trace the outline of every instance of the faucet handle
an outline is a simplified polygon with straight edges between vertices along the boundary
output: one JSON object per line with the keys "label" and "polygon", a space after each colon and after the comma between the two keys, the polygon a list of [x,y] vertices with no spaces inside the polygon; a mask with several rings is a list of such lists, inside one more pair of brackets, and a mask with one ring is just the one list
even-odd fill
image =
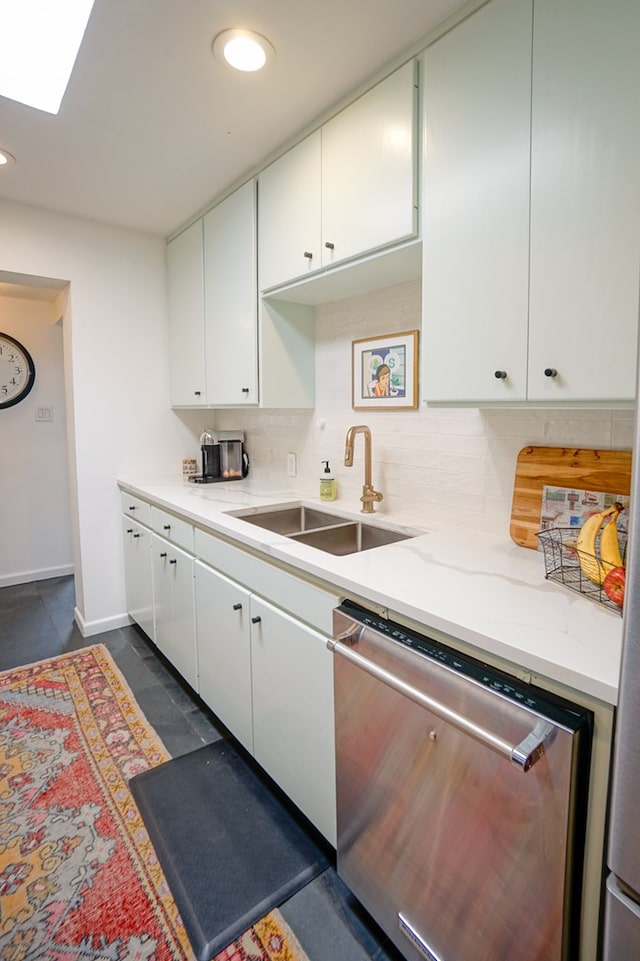
{"label": "faucet handle", "polygon": [[365,485],[363,488],[363,493],[360,499],[363,505],[361,512],[368,513],[374,512],[374,502],[379,502],[383,500],[383,494],[375,490],[372,485]]}

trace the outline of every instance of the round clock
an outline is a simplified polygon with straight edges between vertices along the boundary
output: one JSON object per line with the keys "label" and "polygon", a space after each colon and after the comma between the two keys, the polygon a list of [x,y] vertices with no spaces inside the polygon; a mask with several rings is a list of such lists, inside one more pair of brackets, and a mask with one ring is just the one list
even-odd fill
{"label": "round clock", "polygon": [[0,409],[12,406],[23,400],[31,390],[35,381],[35,366],[31,356],[24,346],[8,334],[0,333]]}

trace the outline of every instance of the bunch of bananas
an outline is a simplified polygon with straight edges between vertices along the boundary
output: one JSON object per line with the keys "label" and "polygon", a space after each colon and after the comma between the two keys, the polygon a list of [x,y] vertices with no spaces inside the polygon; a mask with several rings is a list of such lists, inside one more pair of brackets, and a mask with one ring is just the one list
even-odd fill
{"label": "bunch of bananas", "polygon": [[[623,567],[623,560],[621,555],[618,536],[617,521],[619,515],[624,508],[621,503],[617,502],[610,507],[589,517],[583,525],[579,533],[576,544],[576,550],[582,572],[592,581],[597,584],[602,585],[608,573],[614,568]],[[600,534],[599,545],[597,543]]]}

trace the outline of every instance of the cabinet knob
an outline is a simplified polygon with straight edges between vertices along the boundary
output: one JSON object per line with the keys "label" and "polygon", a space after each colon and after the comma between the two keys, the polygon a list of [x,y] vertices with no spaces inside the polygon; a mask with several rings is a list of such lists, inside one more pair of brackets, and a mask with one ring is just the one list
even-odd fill
{"label": "cabinet knob", "polygon": [[507,372],[503,370],[496,370],[494,373],[494,377],[497,379],[507,379]]}
{"label": "cabinet knob", "polygon": [[128,509],[130,511],[135,511],[136,509],[136,507],[134,506],[129,506]]}
{"label": "cabinet knob", "polygon": [[235,611],[241,610],[242,608],[242,604],[240,603],[234,603],[232,609]]}
{"label": "cabinet knob", "polygon": [[545,377],[555,378],[557,375],[557,370],[554,368],[545,368],[544,373]]}
{"label": "cabinet knob", "polygon": [[171,564],[177,564],[177,559],[170,559],[169,562]]}
{"label": "cabinet knob", "polygon": [[245,394],[249,394],[250,390],[248,387],[244,387],[240,390]]}
{"label": "cabinet knob", "polygon": [[303,256],[308,259],[311,260],[313,257],[313,253],[309,251],[304,251],[304,252]]}
{"label": "cabinet knob", "polygon": [[126,529],[126,533],[130,534],[133,533],[133,529]]}
{"label": "cabinet knob", "polygon": [[163,525],[163,529],[165,530],[169,530],[171,529],[171,525]]}
{"label": "cabinet knob", "polygon": [[332,242],[325,242],[325,245],[324,245],[327,249],[332,250],[335,248],[335,244]]}
{"label": "cabinet knob", "polygon": [[140,533],[134,533],[133,536],[135,538],[139,538],[141,536]]}
{"label": "cabinet knob", "polygon": [[194,396],[198,396],[197,397],[201,396],[201,391],[197,390],[195,391],[194,392]]}
{"label": "cabinet knob", "polygon": [[161,552],[159,556],[162,558],[166,558],[167,557],[167,553],[165,552]]}
{"label": "cabinet knob", "polygon": [[261,617],[259,616],[255,616],[251,618],[251,620],[253,624],[257,624],[261,622]]}

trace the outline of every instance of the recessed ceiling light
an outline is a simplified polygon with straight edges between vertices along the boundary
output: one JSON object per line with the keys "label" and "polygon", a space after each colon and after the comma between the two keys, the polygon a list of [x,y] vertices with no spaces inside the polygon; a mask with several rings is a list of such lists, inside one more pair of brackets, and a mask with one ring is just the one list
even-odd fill
{"label": "recessed ceiling light", "polygon": [[6,166],[15,163],[15,159],[12,154],[0,147],[0,167]]}
{"label": "recessed ceiling light", "polygon": [[216,36],[213,42],[213,53],[219,61],[236,69],[247,72],[254,72],[263,68],[267,62],[275,57],[275,50],[269,41],[260,35],[251,31],[237,28],[225,30]]}
{"label": "recessed ceiling light", "polygon": [[2,29],[0,33],[0,96],[4,97],[53,114],[58,113],[95,0],[67,0],[63,3],[53,3],[49,0],[20,0],[16,2],[2,4]]}

